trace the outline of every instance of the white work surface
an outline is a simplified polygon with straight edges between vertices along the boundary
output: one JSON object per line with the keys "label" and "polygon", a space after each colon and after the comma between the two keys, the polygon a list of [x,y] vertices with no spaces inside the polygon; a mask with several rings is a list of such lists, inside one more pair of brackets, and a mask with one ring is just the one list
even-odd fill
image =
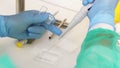
{"label": "white work surface", "polygon": [[[55,60],[53,63],[44,62],[37,60],[36,61],[36,56],[42,54],[38,54],[42,51],[47,49],[51,47],[54,43],[51,43],[49,39],[48,41],[48,33],[45,34],[42,38],[37,40],[31,45],[29,47],[21,48],[16,47],[15,43],[16,41],[15,39],[7,38],[1,38],[0,41],[0,45],[4,47],[0,47],[5,49],[3,50],[7,52],[14,63],[14,64],[20,68],[74,68],[74,67],[76,63],[76,59],[80,49],[80,46],[84,38],[87,31],[87,26],[89,24],[84,22],[86,21],[82,21],[85,23],[82,23],[77,26],[71,31],[70,30],[70,34],[69,32],[66,37],[65,36],[61,43],[57,42],[56,46],[57,45],[59,46],[55,47],[54,45],[53,50],[55,53],[56,51],[56,54],[60,55],[59,59],[58,57],[56,62],[56,60],[56,57],[52,57],[51,59]],[[67,41],[65,40],[66,38],[67,40]],[[86,27],[86,28],[82,28],[85,27]]]}
{"label": "white work surface", "polygon": [[[48,38],[49,33],[46,33],[42,38],[37,40],[32,44],[28,47],[24,48],[19,48],[15,46],[16,41],[15,39],[7,38],[1,38],[0,41],[0,50],[1,48],[3,52],[7,52],[10,57],[15,65],[19,68],[74,68],[74,67],[76,63],[76,59],[78,54],[83,40],[86,34],[88,27],[87,29],[88,23],[88,19],[85,19],[82,23],[78,25],[69,33],[61,40],[57,42],[51,42]],[[64,20],[66,17],[67,19],[68,24],[76,13],[81,7],[81,1],[77,0],[70,0],[72,1],[66,0],[59,0],[61,1],[55,0],[51,1],[52,0],[24,0],[26,1],[26,5],[25,5],[26,10],[40,10],[41,6],[46,6],[50,12],[55,13],[57,11],[59,11],[59,15],[58,13],[55,17],[60,20]],[[8,15],[15,14],[15,0],[2,0],[0,4],[6,7],[3,8],[1,7],[0,13],[4,15]],[[37,59],[36,60],[36,56],[40,56],[41,55],[40,53],[44,50],[46,50],[52,46],[55,45],[57,45],[53,47],[51,51],[55,52],[58,55],[60,55],[59,58],[53,57],[50,56],[51,60],[55,61],[51,63],[41,61]],[[72,5],[72,3],[75,3],[75,5]],[[51,40],[53,40],[58,37],[56,37]],[[47,58],[49,58],[48,56]],[[50,5],[49,3],[50,2]],[[58,6],[55,6],[56,5]]]}

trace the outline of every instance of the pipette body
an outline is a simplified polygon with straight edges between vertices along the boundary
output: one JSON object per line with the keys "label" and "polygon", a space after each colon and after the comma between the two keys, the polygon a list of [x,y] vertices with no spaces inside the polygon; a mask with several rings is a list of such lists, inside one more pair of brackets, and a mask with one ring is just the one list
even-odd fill
{"label": "pipette body", "polygon": [[89,10],[92,6],[92,4],[88,4],[87,6],[83,6],[80,10],[74,17],[71,22],[66,29],[60,36],[59,39],[60,39],[69,31],[73,28],[79,23],[86,17]]}

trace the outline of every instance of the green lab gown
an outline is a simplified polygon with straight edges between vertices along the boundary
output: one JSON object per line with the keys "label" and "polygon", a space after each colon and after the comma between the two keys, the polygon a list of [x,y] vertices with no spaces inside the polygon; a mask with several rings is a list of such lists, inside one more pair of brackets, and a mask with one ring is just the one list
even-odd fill
{"label": "green lab gown", "polygon": [[104,29],[98,28],[100,29],[94,29],[96,30],[89,31],[82,45],[80,53],[78,56],[75,68],[120,68],[120,46],[117,46],[117,43],[119,36],[116,32],[110,30]]}

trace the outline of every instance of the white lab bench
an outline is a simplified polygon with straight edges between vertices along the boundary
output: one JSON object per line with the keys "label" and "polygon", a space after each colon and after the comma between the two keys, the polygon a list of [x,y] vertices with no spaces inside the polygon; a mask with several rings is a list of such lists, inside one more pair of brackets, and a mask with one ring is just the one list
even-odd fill
{"label": "white lab bench", "polygon": [[[67,35],[71,35],[71,39],[70,39],[66,42],[58,43],[57,45],[61,44],[61,46],[55,48],[58,49],[53,51],[55,51],[55,53],[59,48],[64,49],[62,50],[60,52],[60,50],[56,53],[60,54],[59,53],[63,52],[62,51],[67,53],[65,53],[61,56],[63,57],[58,58],[56,62],[56,59],[54,63],[50,63],[44,62],[37,60],[35,60],[37,55],[38,54],[42,51],[51,47],[53,45],[49,44],[50,41],[48,39],[48,33],[45,34],[42,38],[35,41],[31,46],[23,48],[20,48],[16,47],[15,42],[16,40],[15,39],[7,38],[1,38],[0,41],[0,45],[3,46],[4,46],[4,50],[7,51],[7,52],[11,58],[12,60],[15,64],[16,65],[20,68],[35,68],[33,67],[38,68],[74,68],[76,61],[76,59],[80,49],[80,46],[85,36],[85,34],[87,30],[87,28],[82,29],[84,28],[82,28],[83,26],[86,27],[86,23],[81,23],[81,24],[75,27],[71,32],[72,33]],[[70,44],[71,42],[72,44],[72,45]],[[54,59],[53,57],[52,59]],[[77,34],[74,34],[75,33]],[[68,45],[69,44],[71,45]],[[74,44],[76,45],[73,45]],[[64,50],[66,51],[64,51],[63,50]]]}
{"label": "white lab bench", "polygon": [[[76,26],[71,32],[67,34],[69,36],[66,36],[67,38],[63,40],[56,43],[59,47],[54,48],[54,50],[53,51],[58,53],[58,54],[62,55],[61,57],[57,59],[57,62],[56,59],[54,63],[41,62],[43,61],[36,60],[36,56],[41,52],[46,49],[50,48],[54,43],[52,42],[51,44],[50,41],[48,39],[48,33],[45,34],[42,38],[35,41],[31,46],[23,48],[20,48],[16,47],[15,43],[16,41],[15,39],[7,38],[2,38],[0,39],[0,43],[1,49],[2,49],[9,54],[10,57],[14,63],[14,64],[20,68],[74,68],[76,61],[76,59],[80,49],[80,45],[81,45],[84,38],[86,34],[88,25],[88,20],[86,17],[86,19],[82,21],[82,23]],[[35,5],[35,0],[25,0],[30,2],[28,3],[27,1],[26,5],[26,10],[36,9],[39,10],[41,6],[42,5],[44,4],[44,6],[49,6],[48,8],[49,8],[48,10],[54,13],[55,11],[62,10],[59,12],[61,13],[56,16],[57,19],[62,20],[66,18],[68,18],[67,22],[71,22],[70,21],[78,10],[79,7],[75,8],[75,6],[72,6],[73,9],[74,7],[73,11],[69,11],[58,6],[57,7],[53,9],[53,5],[48,4],[44,2],[39,1],[41,0],[36,0],[37,1]],[[8,2],[6,3],[4,2],[8,1],[8,0],[3,0],[3,1],[5,4],[2,5],[7,5],[6,8],[1,9],[0,13],[3,14],[14,14],[15,12],[15,5],[13,0],[10,0],[9,4]],[[62,4],[62,0],[60,1],[56,0],[53,0],[55,1],[50,3],[54,4],[53,3],[64,6],[67,8],[72,8],[65,4],[66,1],[66,3],[71,5],[72,4],[67,2],[70,0],[63,0],[64,1]],[[42,0],[45,1],[49,2],[51,1],[49,0]],[[71,0],[74,4],[75,0]],[[80,3],[75,4],[78,6],[79,4]],[[8,8],[8,5],[10,9],[5,9]],[[61,49],[63,50],[59,50],[59,48]],[[80,0],[76,1],[78,0],[75,1],[77,2]],[[41,2],[42,4],[40,4]],[[53,59],[54,61],[54,58]],[[60,3],[61,2],[61,4]]]}

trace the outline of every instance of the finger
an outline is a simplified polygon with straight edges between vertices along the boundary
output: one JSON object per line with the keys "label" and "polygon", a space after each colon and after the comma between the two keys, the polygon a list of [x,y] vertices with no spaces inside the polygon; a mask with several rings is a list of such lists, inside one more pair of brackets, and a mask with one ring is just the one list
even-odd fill
{"label": "finger", "polygon": [[41,34],[29,33],[29,38],[32,38],[37,39],[41,38],[43,34]]}
{"label": "finger", "polygon": [[54,25],[53,24],[49,24],[49,25],[45,23],[41,24],[48,30],[57,35],[61,35],[62,31]]}
{"label": "finger", "polygon": [[23,20],[29,24],[34,24],[43,22],[47,20],[49,16],[49,13],[36,11],[34,10],[29,10],[31,11],[26,11],[19,14],[17,15],[21,18],[23,18]]}
{"label": "finger", "polygon": [[28,32],[30,33],[43,34],[44,34],[46,29],[44,27],[40,26],[32,26],[28,28]]}
{"label": "finger", "polygon": [[83,5],[85,6],[94,2],[96,0],[83,0]]}
{"label": "finger", "polygon": [[96,0],[88,0],[89,3],[92,3]]}
{"label": "finger", "polygon": [[85,7],[88,3],[88,0],[83,0],[83,2],[82,2]]}
{"label": "finger", "polygon": [[21,40],[27,39],[31,39],[31,37],[29,37],[28,32],[24,32],[17,35],[13,35],[9,37],[15,38]]}

